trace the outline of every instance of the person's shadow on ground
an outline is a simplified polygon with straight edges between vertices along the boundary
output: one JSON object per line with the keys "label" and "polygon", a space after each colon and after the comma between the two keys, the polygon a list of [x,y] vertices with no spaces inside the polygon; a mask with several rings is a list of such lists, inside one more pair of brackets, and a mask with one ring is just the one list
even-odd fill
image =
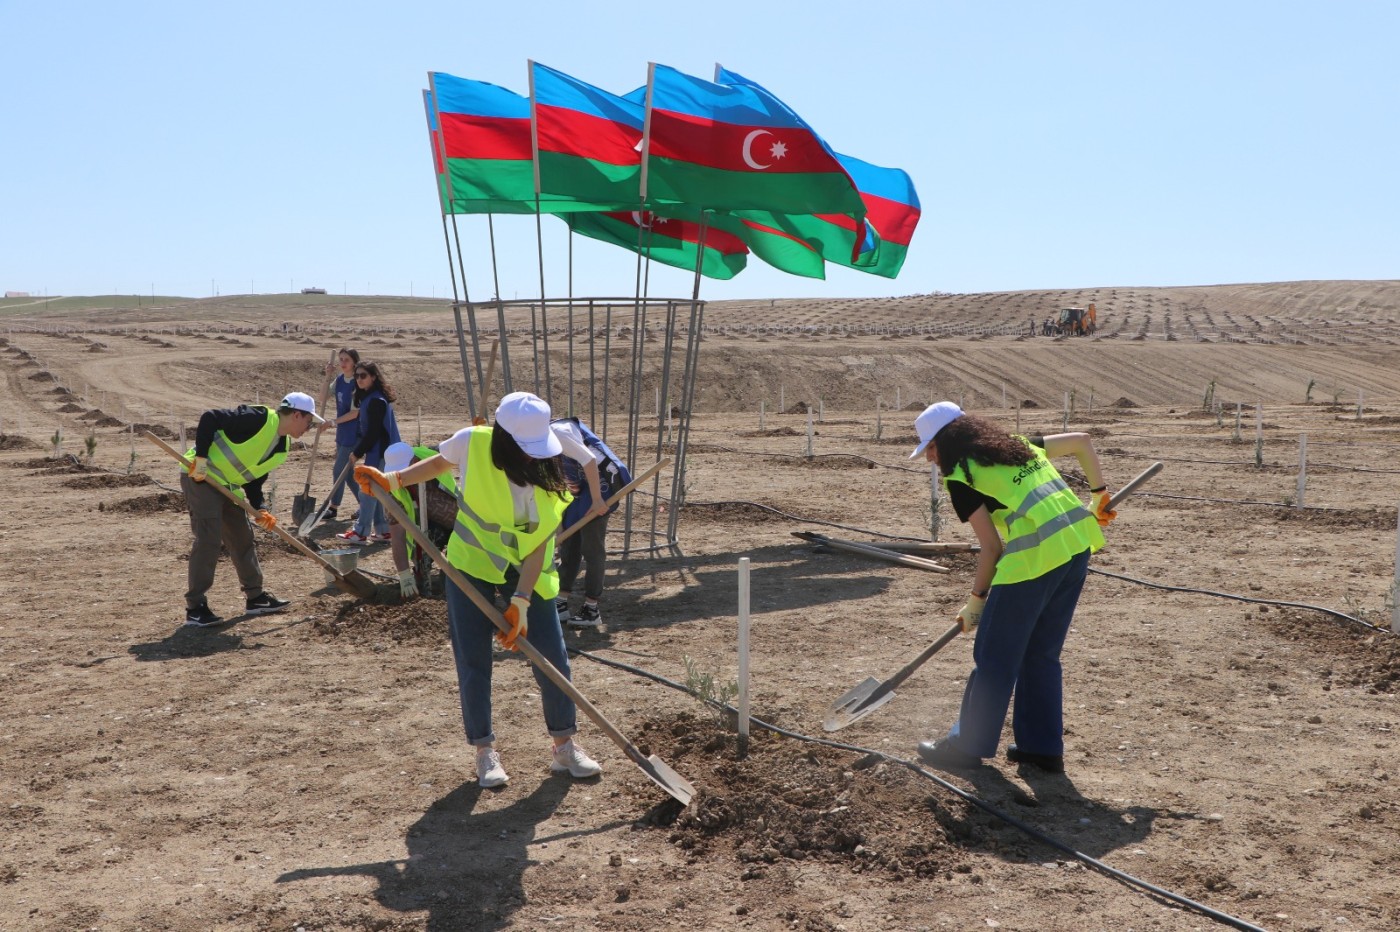
{"label": "person's shadow on ground", "polygon": [[[1083,796],[1067,774],[1052,774],[1031,765],[1022,765],[1016,770],[1031,792],[1008,779],[999,769],[990,766],[939,776],[964,778],[973,785],[973,794],[993,808],[1095,860],[1117,849],[1136,844],[1151,834],[1157,819],[1195,819],[1194,814],[1131,805],[1120,808]],[[990,853],[1012,862],[1040,862],[1068,855],[1008,823],[975,806],[948,806],[948,796],[928,797],[927,806],[950,840],[970,850]]]}
{"label": "person's shadow on ground", "polygon": [[244,638],[255,638],[298,624],[306,623],[307,619],[285,622],[272,627],[252,631],[235,626],[240,622],[246,623],[254,619],[271,620],[281,616],[240,615],[229,619],[221,626],[210,628],[181,626],[165,638],[155,641],[132,644],[127,649],[136,661],[163,661],[206,657],[223,652],[261,650],[267,645],[257,641],[249,642]]}
{"label": "person's shadow on ground", "polygon": [[501,809],[480,813],[474,812],[483,793],[496,792],[482,789],[474,781],[460,786],[432,804],[406,832],[407,858],[390,861],[292,870],[277,877],[277,883],[305,881],[321,877],[364,875],[373,877],[379,885],[374,898],[387,909],[403,913],[426,911],[428,932],[501,929],[513,925],[512,916],[525,902],[521,876],[530,863],[530,846],[613,829],[627,823],[613,823],[545,838],[537,837],[539,826],[550,818],[576,781],[558,774],[542,781],[532,793]]}

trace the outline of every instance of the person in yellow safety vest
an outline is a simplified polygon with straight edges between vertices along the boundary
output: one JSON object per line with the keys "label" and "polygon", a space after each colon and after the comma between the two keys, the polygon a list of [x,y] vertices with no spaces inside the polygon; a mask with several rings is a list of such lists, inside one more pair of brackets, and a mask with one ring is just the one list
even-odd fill
{"label": "person in yellow safety vest", "polygon": [[[485,424],[464,428],[440,444],[438,454],[405,469],[388,473],[363,465],[355,467],[355,478],[367,495],[372,484],[391,492],[454,471],[459,492],[457,521],[445,556],[487,600],[512,592],[505,615],[513,630],[495,635],[504,647],[514,649],[516,638],[523,637],[567,678],[570,668],[555,601],[560,585],[553,563],[554,538],[570,499],[558,457],[566,449],[550,427],[551,413],[549,403],[528,392],[512,392],[500,400],[493,427]],[[476,773],[481,787],[499,787],[509,780],[496,749],[491,714],[492,635],[497,629],[449,578],[446,587],[449,625],[466,738],[476,749]],[[535,668],[547,730],[554,742],[550,770],[580,778],[596,776],[602,769],[573,738],[577,731],[577,711],[573,700]],[[579,455],[592,458],[585,447]]]}
{"label": "person in yellow safety vest", "polygon": [[275,409],[260,405],[243,405],[230,409],[216,409],[203,412],[196,429],[195,446],[185,454],[191,465],[181,477],[181,486],[186,498],[194,540],[188,563],[185,624],[194,627],[212,627],[225,622],[208,607],[207,592],[212,586],[221,544],[226,548],[236,570],[246,599],[245,615],[257,615],[283,611],[290,602],[265,591],[248,518],[243,510],[207,484],[217,483],[246,498],[250,505],[261,512],[256,524],[270,530],[276,526],[276,518],[264,508],[263,484],[267,475],[288,458],[289,438],[298,439],[312,426],[322,421],[309,394],[294,392],[287,395]]}
{"label": "person in yellow safety vest", "polygon": [[[1106,509],[1110,497],[1099,460],[1087,433],[1071,433],[1027,437],[1012,435],[988,419],[964,413],[958,405],[944,400],[928,407],[914,422],[921,442],[910,458],[922,455],[942,471],[950,500],[961,521],[971,525],[981,546],[971,595],[957,616],[964,632],[975,631],[974,668],[965,687],[959,717],[944,738],[920,743],[918,753],[927,764],[940,769],[968,769],[995,755],[1006,713],[1014,692],[1013,742],[1006,751],[1009,761],[1063,773],[1063,689],[1060,656],[1087,573],[1089,555],[1104,546],[1102,530],[1117,514]],[[1090,486],[1091,504],[1086,509],[1049,460],[1063,455],[1076,457]]]}
{"label": "person in yellow safety vest", "polygon": [[[416,546],[413,539],[395,522],[391,521],[390,528],[392,554],[400,585],[400,595],[406,599],[416,597],[419,593],[413,566]],[[415,446],[402,441],[388,446],[384,456],[385,473],[390,473],[406,469],[413,463],[433,457],[438,452],[426,446]],[[392,496],[405,511],[411,521],[418,522],[418,486],[406,486],[393,491]],[[455,482],[451,473],[447,472],[438,476],[435,480],[439,486],[455,499],[457,495]]]}

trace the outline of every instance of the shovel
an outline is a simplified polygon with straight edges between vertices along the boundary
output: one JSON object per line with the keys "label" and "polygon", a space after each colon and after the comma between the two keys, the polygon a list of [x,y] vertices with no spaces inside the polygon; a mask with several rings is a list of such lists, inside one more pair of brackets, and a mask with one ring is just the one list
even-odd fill
{"label": "shovel", "polygon": [[[937,652],[953,640],[963,629],[956,621],[949,629],[919,655],[882,683],[871,676],[839,698],[831,707],[823,726],[825,731],[834,732],[851,724],[870,714],[894,698],[894,690]],[[1109,501],[1107,510],[1113,510],[1144,482],[1162,470],[1163,463],[1155,462],[1123,486]]]}
{"label": "shovel", "polygon": [[[524,638],[517,638],[516,647],[561,690],[606,734],[647,777],[684,805],[689,805],[696,792],[693,785],[655,755],[645,756],[545,657]],[[378,485],[370,484],[371,492],[384,508],[387,515],[401,526],[442,571],[477,607],[497,628],[507,634],[512,627],[494,606],[432,543],[427,536],[411,521],[395,499]]]}
{"label": "shovel", "polygon": [[[372,599],[376,596],[377,588],[376,584],[357,570],[343,573],[329,561],[278,525],[272,528],[272,532],[296,549],[317,562],[335,578],[336,585],[347,593],[361,599]],[[231,501],[238,505],[254,520],[260,515],[245,499],[216,481],[210,480],[206,484],[214,488]],[[146,438],[178,461],[188,470],[190,461],[158,437],[148,431],[142,433]]]}
{"label": "shovel", "polygon": [[[298,528],[297,535],[305,539],[318,524],[329,509],[336,489],[346,481],[353,467],[353,463],[348,462],[336,479],[331,491],[321,508],[313,512],[303,520]],[[314,498],[311,502],[314,506]]]}
{"label": "shovel", "polygon": [[[293,497],[292,506],[292,521],[297,524],[301,523],[316,510],[316,499],[310,495],[310,485],[321,435],[325,432],[319,429],[314,439],[303,492]],[[336,362],[334,353],[331,362]]]}

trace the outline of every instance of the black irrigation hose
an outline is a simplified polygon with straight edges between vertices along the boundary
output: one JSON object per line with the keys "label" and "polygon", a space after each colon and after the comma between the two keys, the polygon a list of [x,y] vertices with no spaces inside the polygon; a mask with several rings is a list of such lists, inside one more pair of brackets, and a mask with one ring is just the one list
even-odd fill
{"label": "black irrigation hose", "polygon": [[1105,570],[1095,568],[1091,566],[1089,572],[1142,585],[1151,588],[1167,591],[1202,594],[1250,603],[1271,605],[1296,608],[1319,612],[1361,627],[1369,631],[1388,634],[1393,633],[1387,628],[1372,624],[1361,619],[1332,609],[1305,603],[1250,597],[1201,588],[1173,586],[1149,581]]}
{"label": "black irrigation hose", "polygon": [[1254,505],[1293,509],[1305,511],[1331,511],[1338,512],[1354,510],[1331,506],[1297,506],[1283,502],[1276,502],[1256,500],[1238,500],[1191,496],[1157,492],[1139,492],[1135,495],[1142,497],[1150,497],[1241,505]]}
{"label": "black irrigation hose", "polygon": [[815,524],[843,529],[899,541],[924,542],[923,538],[910,537],[890,534],[878,531],[864,529],[848,525],[800,516],[787,513],[773,507],[750,501],[724,501],[700,502],[686,501],[683,507],[701,507],[727,505],[746,505],[796,521]]}
{"label": "black irrigation hose", "polygon": [[713,444],[705,444],[701,449],[696,449],[700,444],[689,445],[688,450],[695,453],[724,452],[750,456],[763,456],[799,459],[814,459],[826,457],[839,457],[857,460],[868,463],[875,467],[920,473],[926,473],[927,469],[912,468],[906,466],[886,464],[858,454],[842,453],[824,453],[811,455],[758,451],[740,450]]}
{"label": "black irrigation hose", "polygon": [[[1262,928],[1119,870],[1002,811],[917,764],[876,750],[793,732],[751,716],[750,721],[757,726],[772,733],[797,740],[875,757],[900,766],[931,781],[973,806],[1010,825],[1036,840],[1075,859],[1112,879],[1197,912],[1220,923],[1249,932],[1266,932]],[[571,648],[570,653],[619,670],[645,678],[693,696],[694,692],[679,683],[638,667],[598,656],[587,651]],[[696,696],[701,702],[737,716],[738,710],[726,704]]]}

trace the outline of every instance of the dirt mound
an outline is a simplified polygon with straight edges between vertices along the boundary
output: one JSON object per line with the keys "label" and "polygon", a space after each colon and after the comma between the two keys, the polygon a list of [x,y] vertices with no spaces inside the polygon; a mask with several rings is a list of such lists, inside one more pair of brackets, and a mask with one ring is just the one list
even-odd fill
{"label": "dirt mound", "polygon": [[94,426],[103,427],[121,427],[125,424],[119,419],[105,414],[103,414],[94,421]]}
{"label": "dirt mound", "polygon": [[9,464],[13,467],[38,470],[34,475],[50,475],[72,473],[81,473],[93,471],[92,467],[85,465],[75,454],[64,454],[57,458],[49,456],[39,457],[18,463]]}
{"label": "dirt mound", "polygon": [[[347,602],[331,617],[317,617],[311,629],[317,636],[343,639],[354,643],[379,642],[387,638],[394,641],[423,642],[441,642],[447,640],[447,621],[446,602],[434,599],[422,598],[405,603],[368,605],[358,602]],[[379,588],[392,589],[393,598],[386,601],[397,601],[398,584]]]}
{"label": "dirt mound", "polygon": [[796,465],[800,467],[822,469],[868,469],[875,468],[877,464],[863,457],[847,454],[817,454],[809,459],[805,456],[786,457],[772,456],[765,458],[776,465],[787,466]]}
{"label": "dirt mound", "polygon": [[126,512],[138,514],[150,514],[164,512],[179,512],[188,511],[183,494],[169,492],[162,492],[108,503],[99,503],[98,511]]}
{"label": "dirt mound", "polygon": [[1021,401],[1020,405],[1022,409],[1035,409],[1040,407],[1040,405],[1032,399],[1025,399]]}
{"label": "dirt mound", "polygon": [[797,436],[802,436],[806,432],[787,426],[775,428],[768,428],[761,430],[741,431],[738,435],[748,437],[775,437],[782,436],[786,437]]}
{"label": "dirt mound", "polygon": [[86,352],[94,353],[107,351],[107,348],[105,344],[94,342],[87,347]]}
{"label": "dirt mound", "polygon": [[1136,403],[1126,397],[1121,397],[1111,404],[1110,407],[1122,409],[1128,409],[1140,407]]}
{"label": "dirt mound", "polygon": [[53,374],[46,370],[41,370],[38,372],[34,373],[28,377],[31,381],[42,382],[53,382],[58,380]]}
{"label": "dirt mound", "polygon": [[84,489],[107,489],[150,485],[152,481],[148,476],[139,473],[129,474],[101,473],[101,474],[72,478],[61,483],[65,488]]}
{"label": "dirt mound", "polygon": [[781,413],[791,415],[806,414],[813,408],[806,402],[797,402]]}
{"label": "dirt mound", "polygon": [[159,424],[137,423],[132,425],[136,433],[149,432],[163,439],[175,439],[176,435],[170,428]]}
{"label": "dirt mound", "polygon": [[27,438],[16,435],[0,435],[0,451],[22,451],[43,449],[39,444]]}
{"label": "dirt mound", "polygon": [[82,406],[68,401],[57,409],[61,413],[71,413],[83,410]]}
{"label": "dirt mound", "polygon": [[651,822],[669,827],[669,841],[697,857],[725,856],[748,865],[741,876],[745,881],[762,878],[771,863],[810,860],[847,865],[855,874],[876,871],[901,878],[950,876],[964,856],[939,823],[940,813],[909,809],[908,800],[927,795],[929,785],[907,769],[876,757],[812,746],[761,731],[751,735],[747,756],[739,759],[734,733],[715,722],[683,715],[673,720],[644,722],[638,743],[644,753],[655,753],[681,773],[703,774],[703,784],[690,806],[681,812],[673,800],[658,805],[650,816]]}
{"label": "dirt mound", "polygon": [[1275,520],[1287,523],[1300,523],[1307,526],[1357,528],[1381,530],[1395,530],[1397,523],[1397,508],[1377,507],[1367,508],[1314,510],[1285,507],[1276,509],[1274,514]]}

